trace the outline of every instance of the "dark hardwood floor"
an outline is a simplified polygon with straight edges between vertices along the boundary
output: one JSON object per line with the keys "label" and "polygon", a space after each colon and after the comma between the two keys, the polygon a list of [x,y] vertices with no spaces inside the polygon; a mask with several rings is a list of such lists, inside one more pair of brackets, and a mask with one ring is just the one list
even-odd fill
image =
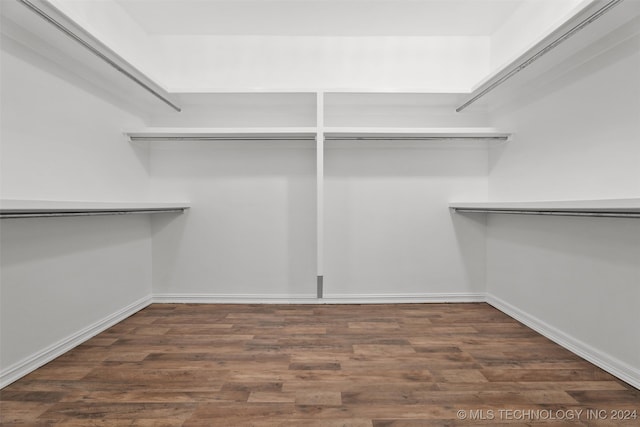
{"label": "dark hardwood floor", "polygon": [[2,425],[129,426],[377,426],[567,425],[576,426],[640,426],[640,392],[566,350],[486,304],[334,305],[192,305],[154,304],[0,391],[0,421]]}

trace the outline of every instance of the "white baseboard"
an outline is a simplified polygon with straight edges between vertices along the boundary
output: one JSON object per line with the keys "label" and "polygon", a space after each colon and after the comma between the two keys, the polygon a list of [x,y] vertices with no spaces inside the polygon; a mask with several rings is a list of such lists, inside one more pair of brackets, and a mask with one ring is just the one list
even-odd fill
{"label": "white baseboard", "polygon": [[326,294],[321,301],[326,304],[366,304],[423,303],[458,303],[481,302],[485,301],[485,293],[410,293],[406,294]]}
{"label": "white baseboard", "polygon": [[539,319],[519,309],[505,301],[488,293],[486,297],[486,302],[494,307],[517,320],[563,347],[615,376],[636,388],[640,389],[640,370],[569,335]]}
{"label": "white baseboard", "polygon": [[485,302],[485,293],[440,293],[418,294],[327,294],[321,299],[312,294],[295,294],[291,295],[263,294],[184,294],[169,293],[167,294],[154,294],[153,303],[196,303],[211,304],[216,303],[239,304],[361,304],[404,303],[450,303],[473,302]]}
{"label": "white baseboard", "polygon": [[206,304],[317,304],[318,300],[314,294],[234,294],[202,293],[155,293],[153,296],[153,303],[183,303]]}
{"label": "white baseboard", "polygon": [[8,385],[61,355],[128,317],[151,304],[152,300],[151,296],[147,296],[134,302],[120,310],[65,338],[26,358],[0,371],[0,389]]}

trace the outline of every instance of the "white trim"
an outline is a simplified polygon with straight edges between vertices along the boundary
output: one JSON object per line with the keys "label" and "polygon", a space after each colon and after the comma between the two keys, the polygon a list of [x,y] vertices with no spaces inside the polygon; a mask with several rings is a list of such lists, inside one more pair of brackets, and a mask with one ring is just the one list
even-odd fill
{"label": "white trim", "polygon": [[159,303],[163,304],[170,303],[186,303],[209,304],[317,304],[323,301],[317,299],[315,294],[232,294],[204,293],[155,293],[153,296],[153,303]]}
{"label": "white trim", "polygon": [[153,303],[220,303],[243,304],[250,303],[261,304],[351,304],[382,303],[448,303],[485,302],[485,293],[443,293],[379,294],[325,294],[324,298],[318,299],[315,294],[199,294],[193,293],[186,294],[169,293],[165,294],[154,294]]}
{"label": "white trim", "polygon": [[343,294],[327,293],[322,301],[325,303],[358,303],[356,304],[365,303],[457,303],[480,302],[485,302],[485,293],[419,293],[397,294]]}
{"label": "white trim", "polygon": [[322,296],[323,290],[324,260],[324,246],[325,202],[325,169],[324,164],[325,140],[324,119],[325,111],[324,92],[318,92],[316,96],[316,123],[317,127],[316,144],[316,261],[317,289],[316,296]]}
{"label": "white trim", "polygon": [[575,354],[590,362],[622,380],[634,387],[640,389],[640,370],[614,357],[579,340],[530,314],[523,311],[503,300],[491,294],[486,294],[486,302],[504,313],[508,315]]}
{"label": "white trim", "polygon": [[152,300],[151,296],[147,296],[134,302],[120,310],[61,340],[26,358],[0,371],[0,389],[5,387],[15,381],[26,375],[86,341],[151,304]]}

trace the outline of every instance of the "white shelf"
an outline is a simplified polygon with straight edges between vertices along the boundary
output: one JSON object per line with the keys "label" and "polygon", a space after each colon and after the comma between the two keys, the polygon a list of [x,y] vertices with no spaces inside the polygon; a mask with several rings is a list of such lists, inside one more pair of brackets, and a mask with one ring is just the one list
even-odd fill
{"label": "white shelf", "polygon": [[330,141],[342,141],[359,140],[364,141],[387,140],[418,141],[426,141],[435,140],[439,141],[450,140],[474,140],[495,141],[504,142],[509,140],[511,134],[506,132],[499,132],[491,128],[381,128],[359,127],[328,127],[324,129],[325,140]]}
{"label": "white shelf", "polygon": [[637,24],[634,23],[640,14],[640,1],[606,0],[594,0],[585,5],[565,22],[541,40],[531,46],[515,59],[496,70],[472,89],[471,93],[462,100],[456,111],[460,112],[485,96],[493,100],[513,96],[510,92],[526,92],[532,94],[539,90],[540,81],[551,81],[556,77],[562,75],[572,68],[591,59],[600,52],[604,51],[637,34]]}
{"label": "white shelf", "polygon": [[2,34],[10,40],[35,52],[59,66],[61,70],[65,70],[90,82],[109,93],[125,104],[141,108],[145,111],[161,112],[167,110],[180,111],[174,96],[153,80],[103,43],[47,0],[26,0],[6,1],[2,0]]}
{"label": "white shelf", "polygon": [[449,207],[456,212],[461,213],[519,214],[532,215],[582,216],[640,218],[640,198],[623,199],[580,200],[550,201],[512,202],[496,202],[468,203],[460,202],[450,203]]}
{"label": "white shelf", "polygon": [[172,141],[272,141],[315,141],[316,135],[316,128],[312,127],[267,127],[265,128],[149,128],[138,131],[129,131],[125,132],[131,142],[136,142],[145,141],[149,142]]}
{"label": "white shelf", "polygon": [[512,134],[505,132],[499,132],[494,129],[486,128],[390,128],[354,127],[329,127],[319,129],[314,127],[276,127],[272,128],[149,128],[138,131],[125,131],[131,142],[192,141],[277,140],[315,140],[318,132],[322,129],[325,141],[350,141],[355,140],[370,141],[381,140],[424,141],[463,140],[475,140],[504,142],[509,140]]}
{"label": "white shelf", "polygon": [[182,202],[108,202],[73,201],[34,200],[23,200],[5,199],[0,201],[0,218],[21,218],[44,217],[81,216],[110,215],[162,213],[181,213],[190,207],[188,203]]}

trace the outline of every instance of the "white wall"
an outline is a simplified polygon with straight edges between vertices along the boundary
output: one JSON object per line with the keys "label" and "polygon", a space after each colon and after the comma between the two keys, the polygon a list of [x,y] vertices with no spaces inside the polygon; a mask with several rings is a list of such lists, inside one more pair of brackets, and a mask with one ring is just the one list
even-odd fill
{"label": "white wall", "polygon": [[[168,224],[162,219],[154,218],[154,294],[159,301],[286,300],[316,297],[316,196],[315,145],[311,142],[182,142],[150,142],[152,193],[191,201],[193,208],[188,214]],[[378,301],[392,298],[455,299],[479,299],[484,291],[484,221],[450,215],[447,204],[450,200],[483,200],[487,195],[488,150],[480,142],[384,143],[327,143],[325,154],[325,297],[344,300],[373,298]],[[343,93],[325,95],[326,126],[482,126],[488,122],[487,114],[475,113],[463,116],[454,113],[455,95],[371,94]],[[193,126],[266,126],[270,125],[310,126],[315,124],[315,101],[304,94],[257,94],[185,96],[185,114],[154,117],[152,125]]]}
{"label": "white wall", "polygon": [[[493,215],[488,219],[487,240],[487,289],[490,296],[502,308],[525,319],[603,366],[608,366],[637,387],[640,383],[640,313],[636,307],[640,297],[640,228],[635,219],[519,217]],[[489,191],[491,200],[541,200],[640,197],[640,80],[640,38],[636,36],[599,55],[587,63],[540,89],[536,96],[502,108],[496,115],[496,124],[513,126],[516,135],[513,142],[491,152]]]}
{"label": "white wall", "polygon": [[181,92],[251,88],[265,90],[310,90],[343,88],[373,90],[422,90],[438,92],[458,92],[468,90],[489,71],[489,37],[319,37],[239,36],[153,36],[167,61],[163,65],[161,80],[170,90]]}
{"label": "white wall", "polygon": [[127,60],[172,92],[222,91],[248,89],[271,90],[309,90],[347,88],[351,89],[430,90],[437,92],[458,92],[468,90],[489,71],[489,37],[482,36],[464,37],[329,36],[223,35],[189,34],[149,35],[116,3],[110,1],[90,2],[78,0],[55,0],[54,4]]}
{"label": "white wall", "polygon": [[2,198],[17,198],[79,200],[106,200],[139,201],[148,194],[148,154],[144,148],[130,146],[122,129],[139,127],[143,122],[69,82],[75,78],[56,74],[63,71],[3,37],[2,66],[2,185]]}
{"label": "white wall", "polygon": [[439,92],[459,92],[468,90],[489,72],[490,36],[414,36],[314,36],[171,34],[148,34],[116,3],[109,1],[90,2],[79,0],[54,0],[55,5],[130,62],[172,92],[222,91],[247,89],[272,90],[311,90],[345,88],[352,89],[421,90]]}
{"label": "white wall", "polygon": [[154,114],[149,118],[148,123],[150,127],[200,127],[237,128],[256,127],[260,128],[279,127],[314,127],[316,123],[316,96],[315,92],[299,93],[291,92],[281,93],[259,92],[242,92],[240,93],[183,93],[179,95],[179,102],[182,110],[178,115],[173,111],[161,114]]}
{"label": "white wall", "polygon": [[[365,299],[450,300],[471,300],[480,298],[484,290],[484,219],[452,216],[447,208],[449,202],[455,200],[483,200],[487,194],[488,150],[482,142],[440,141],[430,142],[370,141],[346,142],[325,142],[325,248],[324,289],[326,297]],[[346,126],[481,127],[487,124],[488,118],[484,113],[454,114],[456,98],[449,95],[391,94],[330,94],[325,96],[325,125],[330,126]]]}
{"label": "white wall", "polygon": [[276,26],[279,35],[147,34],[118,3],[111,1],[53,0],[53,4],[134,65],[172,92],[222,91],[248,89],[271,90],[310,90],[343,88],[354,89],[421,90],[439,92],[459,92],[468,90],[489,71],[490,37],[486,36],[328,36],[314,35],[292,36]]}
{"label": "white wall", "polygon": [[[188,298],[202,302],[234,299],[264,301],[315,296],[316,224],[315,143],[311,141],[210,141],[194,142],[150,142],[151,194],[160,197],[191,201],[192,210],[173,221],[160,217],[153,217],[153,261],[154,295],[158,301],[183,301]],[[247,93],[243,94],[182,94],[183,113],[154,116],[150,122],[150,126],[197,127],[226,127],[315,126],[316,102],[314,93],[298,94]]]}
{"label": "white wall", "polygon": [[484,291],[484,221],[473,218],[452,217],[446,205],[452,200],[481,199],[487,195],[487,149],[441,142],[435,143],[404,144],[396,142],[380,143],[373,142],[351,143],[328,143],[325,155],[325,292],[327,297],[364,299],[368,297],[385,298],[409,298],[413,300],[478,300]]}
{"label": "white wall", "polygon": [[315,223],[315,146],[313,142],[183,142],[174,143],[154,143],[151,152],[152,175],[155,192],[188,199],[193,209],[173,222],[163,218],[153,218],[153,260],[154,296],[160,301],[184,301],[186,297],[203,302],[233,299],[265,301],[275,298],[315,297],[316,256]]}
{"label": "white wall", "polygon": [[[138,307],[151,295],[151,234],[149,218],[144,216],[118,217],[100,217],[39,219],[1,219],[0,356],[1,382],[6,382],[42,363],[56,351],[55,346],[91,331],[89,327],[119,314],[126,308]],[[8,199],[117,200],[143,200],[148,193],[148,168],[146,151],[130,146],[121,133],[123,126],[140,126],[138,119],[69,83],[58,75],[51,73],[47,62],[3,39],[1,87],[1,196]]]}

